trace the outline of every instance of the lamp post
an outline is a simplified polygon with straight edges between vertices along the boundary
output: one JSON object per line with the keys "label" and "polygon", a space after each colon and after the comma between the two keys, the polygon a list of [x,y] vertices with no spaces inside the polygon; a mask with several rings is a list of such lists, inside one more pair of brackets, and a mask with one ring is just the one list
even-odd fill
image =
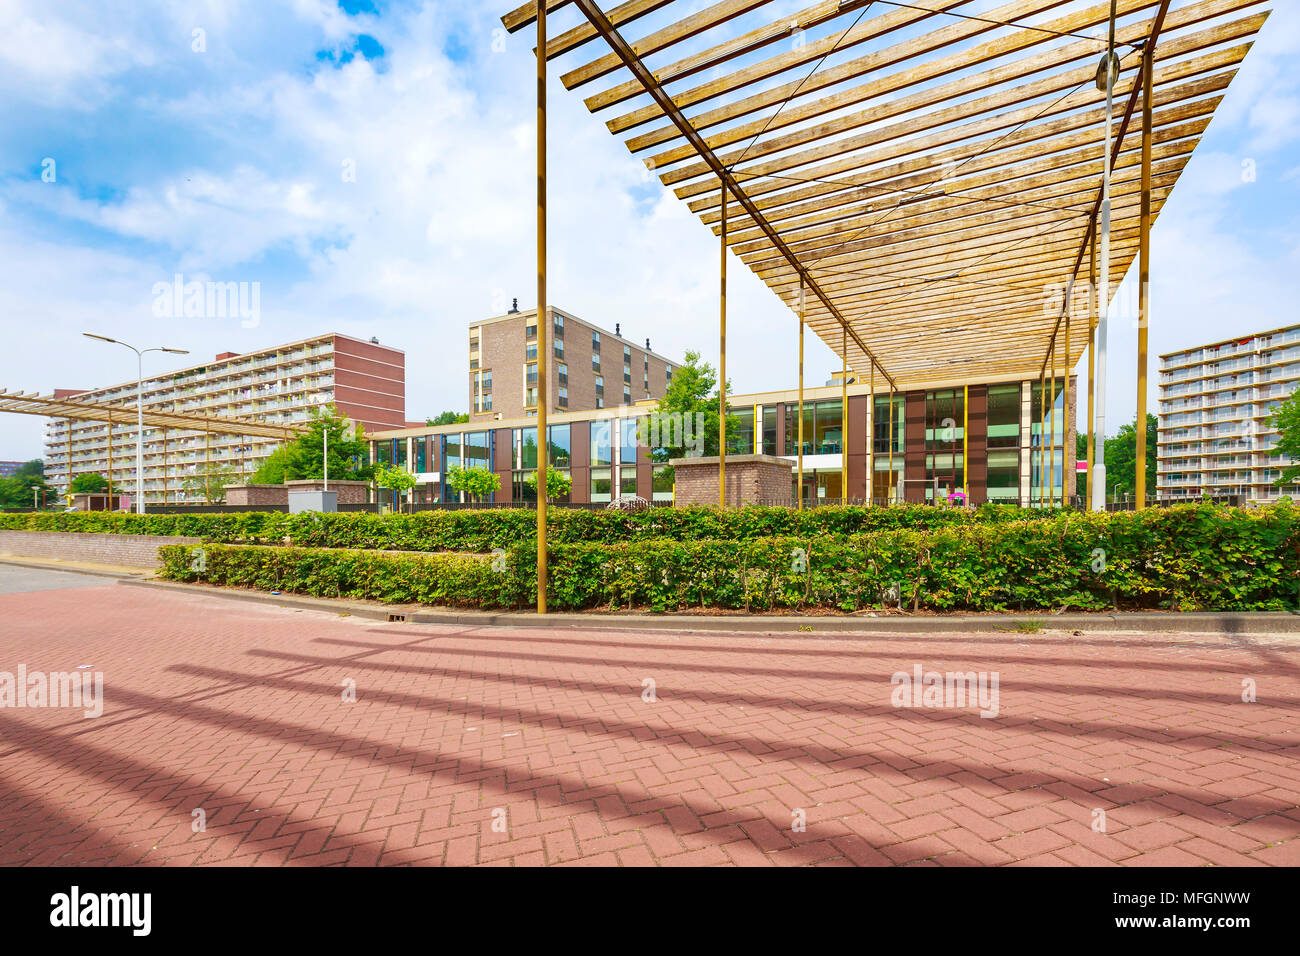
{"label": "lamp post", "polygon": [[84,336],[110,343],[122,345],[137,354],[138,366],[137,393],[137,414],[138,424],[136,458],[136,514],[145,514],[143,462],[143,406],[142,402],[143,386],[143,373],[142,358],[144,353],[155,351],[173,354],[189,354],[187,350],[183,350],[164,347],[158,347],[141,350],[124,342],[96,334],[83,332]]}

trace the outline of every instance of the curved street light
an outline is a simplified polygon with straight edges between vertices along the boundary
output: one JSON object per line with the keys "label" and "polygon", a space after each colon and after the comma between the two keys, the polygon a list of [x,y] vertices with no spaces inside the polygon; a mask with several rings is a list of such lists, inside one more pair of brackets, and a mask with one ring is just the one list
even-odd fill
{"label": "curved street light", "polygon": [[[136,514],[145,514],[143,462],[143,407],[142,403],[143,385],[143,375],[142,358],[143,354],[154,351],[175,354],[189,354],[188,350],[158,347],[141,350],[119,340],[83,331],[84,336],[109,343],[122,345],[136,353],[138,362],[137,399],[137,415],[138,423],[136,465]],[[71,462],[69,460],[68,477],[70,490],[71,483]]]}

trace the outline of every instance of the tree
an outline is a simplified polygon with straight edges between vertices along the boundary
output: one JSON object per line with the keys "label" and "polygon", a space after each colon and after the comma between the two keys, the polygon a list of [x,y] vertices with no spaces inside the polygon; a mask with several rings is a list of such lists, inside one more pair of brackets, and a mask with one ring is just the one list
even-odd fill
{"label": "tree", "polygon": [[368,445],[349,420],[336,414],[335,407],[331,404],[314,411],[306,431],[278,448],[252,476],[251,482],[277,484],[290,480],[322,479],[324,475],[324,436],[328,433],[329,479],[334,480],[370,480],[373,471],[368,462]]}
{"label": "tree", "polygon": [[418,479],[413,473],[402,467],[390,467],[381,462],[376,464],[374,468],[374,480],[379,487],[398,492],[399,500],[403,497],[403,493],[408,493],[418,484]]}
{"label": "tree", "polygon": [[430,418],[426,419],[426,426],[435,426],[464,423],[469,422],[469,415],[448,410],[442,412],[435,418]]}
{"label": "tree", "polygon": [[[572,484],[571,478],[567,473],[548,466],[546,471],[547,479],[547,501],[553,501],[565,497],[571,492]],[[528,476],[525,483],[536,495],[538,483],[538,472],[535,471]]]}
{"label": "tree", "polygon": [[201,498],[208,503],[221,503],[225,501],[226,489],[229,485],[237,483],[240,479],[237,472],[217,465],[205,464],[197,466],[195,472],[184,477],[181,487],[187,498]]}
{"label": "tree", "polygon": [[97,494],[106,492],[109,487],[108,479],[96,472],[79,474],[72,480],[69,490],[71,494],[80,494],[84,493]]}
{"label": "tree", "polygon": [[457,493],[463,492],[477,502],[500,490],[500,481],[499,476],[485,468],[463,468],[459,466],[453,466],[447,470],[447,484]]}
{"label": "tree", "polygon": [[1300,478],[1300,387],[1277,407],[1269,419],[1269,426],[1280,433],[1274,450],[1276,455],[1286,458],[1289,464],[1284,468],[1281,475],[1273,484],[1278,487],[1297,482]]}
{"label": "tree", "polygon": [[[1106,498],[1115,498],[1136,493],[1136,421],[1132,423],[1122,425],[1116,435],[1105,439],[1104,452],[1106,471]],[[1158,422],[1157,417],[1148,413],[1147,418],[1146,457],[1146,489],[1148,497],[1153,497],[1156,492]],[[1086,461],[1086,434],[1080,433],[1077,437],[1076,453],[1079,461]],[[1076,479],[1076,490],[1079,495],[1084,495],[1086,477],[1084,472],[1079,472]]]}
{"label": "tree", "polygon": [[[651,448],[651,459],[657,462],[666,462],[673,458],[687,457],[688,449],[695,455],[699,449],[699,437],[694,424],[701,420],[703,424],[702,454],[706,456],[718,454],[719,430],[717,374],[710,364],[701,362],[699,352],[686,351],[684,363],[674,369],[672,379],[653,414],[659,420],[645,419],[639,427],[638,440]],[[739,419],[729,415],[726,422],[729,433],[739,427]],[[686,443],[686,431],[692,438],[695,449]],[[675,427],[679,420],[686,428]],[[726,390],[731,393],[731,385],[728,381]]]}
{"label": "tree", "polygon": [[0,479],[0,508],[20,508],[29,507],[42,502],[57,503],[56,490],[47,484],[44,477],[44,462],[38,459],[21,464],[13,476]]}

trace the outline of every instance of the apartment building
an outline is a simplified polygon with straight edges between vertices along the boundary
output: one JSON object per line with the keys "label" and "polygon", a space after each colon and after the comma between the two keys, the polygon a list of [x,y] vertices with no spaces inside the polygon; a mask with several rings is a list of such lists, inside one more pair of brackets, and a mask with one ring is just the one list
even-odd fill
{"label": "apartment building", "polygon": [[[1077,383],[1073,379],[1067,410],[1063,382],[1006,380],[970,385],[950,381],[895,394],[891,436],[889,394],[858,383],[849,384],[846,416],[839,386],[806,388],[803,406],[804,500],[837,504],[845,488],[850,501],[929,501],[961,491],[972,501],[1035,504],[1057,501],[1074,490],[1074,411]],[[648,500],[669,502],[674,493],[671,471],[653,460],[652,450],[640,441],[640,422],[657,410],[655,400],[614,407],[556,411],[548,416],[549,462],[571,478],[570,502],[601,504],[632,493]],[[452,466],[489,469],[501,479],[496,502],[533,500],[527,479],[538,469],[539,448],[536,419],[516,418],[384,431],[372,435],[372,460],[405,467],[417,474],[416,502],[456,501],[445,477]],[[761,454],[797,458],[798,392],[788,390],[729,396],[728,454]],[[792,477],[790,497],[797,497],[797,478]]]}
{"label": "apartment building", "polygon": [[[560,309],[550,308],[548,381],[551,400],[547,411],[585,411],[632,404],[662,397],[672,376],[674,362],[652,351],[648,337],[643,346],[622,336],[620,322],[611,333]],[[472,323],[469,328],[469,410],[471,421],[501,420],[536,416],[538,398],[537,311],[520,311],[514,306],[504,315]]]}
{"label": "apartment building", "polygon": [[[246,353],[223,352],[204,364],[155,375],[144,381],[143,400],[146,409],[255,419],[275,423],[304,422],[320,403],[333,402],[340,413],[363,427],[366,432],[405,426],[405,354],[401,350],[335,333],[326,333],[305,340]],[[250,476],[280,443],[276,440],[209,432],[178,431],[146,426],[144,436],[144,483],[146,503],[177,503],[202,499],[185,491],[186,479],[202,474],[207,465]],[[136,476],[136,425],[113,426],[111,464],[109,427],[106,423],[53,418],[46,425],[46,477],[63,494],[73,476],[97,472],[128,493],[134,493]],[[55,390],[55,397],[75,396],[82,401],[134,407],[138,384],[133,381],[103,388]]]}
{"label": "apartment building", "polygon": [[1288,462],[1275,453],[1278,435],[1267,423],[1274,410],[1300,386],[1300,324],[1231,339],[1160,356],[1158,415],[1157,489],[1159,499],[1194,499],[1204,495],[1239,495],[1263,503],[1285,495],[1300,495],[1300,486],[1275,487],[1274,483]]}

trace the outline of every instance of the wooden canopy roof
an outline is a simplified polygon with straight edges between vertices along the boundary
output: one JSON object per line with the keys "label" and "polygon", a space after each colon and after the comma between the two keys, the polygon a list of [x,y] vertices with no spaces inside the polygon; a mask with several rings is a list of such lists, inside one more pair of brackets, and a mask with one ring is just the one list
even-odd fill
{"label": "wooden canopy roof", "polygon": [[[808,325],[859,374],[872,363],[891,381],[1039,373],[1062,318],[1061,300],[1050,295],[1072,279],[1086,284],[1093,218],[1099,206],[1104,146],[1104,96],[1096,84],[1110,12],[1110,0],[1013,0],[995,5],[964,0],[821,0],[790,13],[794,3],[763,0],[628,0],[605,11],[593,0],[547,0],[573,26],[548,32],[547,59],[562,58],[561,81],[586,93],[585,103],[718,235],[723,230],[720,182],[728,183],[726,244],[794,310],[803,281]],[[1158,215],[1269,12],[1266,0],[1118,0],[1116,48],[1122,67],[1115,94],[1111,289],[1117,288],[1137,252],[1142,140],[1135,120],[1144,44],[1153,44],[1152,213]],[[519,31],[535,21],[535,1],[501,18],[508,31]],[[1073,367],[1088,341],[1086,324],[1072,338],[1067,367]]]}
{"label": "wooden canopy roof", "polygon": [[[13,393],[0,388],[0,412],[36,415],[46,417],[134,425],[138,422],[136,406],[92,402],[69,397],[42,396],[34,393]],[[241,417],[222,417],[164,411],[145,406],[143,413],[144,426],[155,428],[166,428],[181,431],[206,432],[268,438],[287,441],[306,431],[306,426],[295,423],[279,424]]]}

